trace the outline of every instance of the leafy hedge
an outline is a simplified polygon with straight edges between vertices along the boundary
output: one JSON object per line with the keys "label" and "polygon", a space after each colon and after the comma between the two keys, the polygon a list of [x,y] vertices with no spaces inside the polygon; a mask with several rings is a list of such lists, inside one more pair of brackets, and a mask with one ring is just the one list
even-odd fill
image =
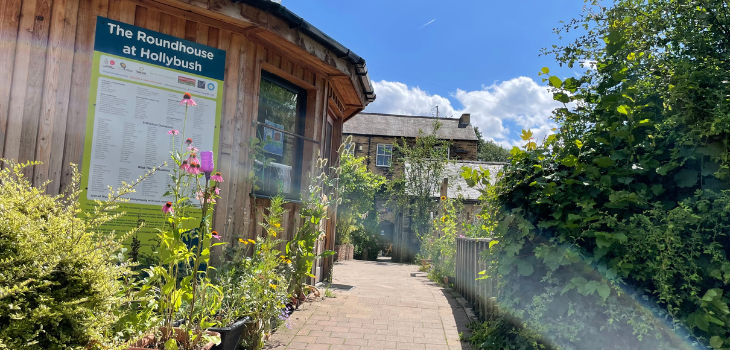
{"label": "leafy hedge", "polygon": [[729,280],[730,210],[730,140],[728,70],[730,39],[724,5],[663,0],[646,2],[619,0],[610,8],[595,7],[581,18],[567,24],[563,31],[583,27],[587,32],[574,43],[547,51],[556,54],[559,64],[571,67],[579,62],[595,62],[595,67],[579,79],[550,76],[547,67],[541,73],[554,89],[554,98],[566,105],[553,113],[561,128],[539,145],[529,132],[523,132],[524,149],[513,149],[510,164],[506,166],[493,204],[503,209],[495,219],[497,241],[490,254],[494,269],[487,274],[500,276],[503,289],[500,298],[501,305],[548,341],[563,349],[676,349],[700,341],[716,349],[730,349]]}

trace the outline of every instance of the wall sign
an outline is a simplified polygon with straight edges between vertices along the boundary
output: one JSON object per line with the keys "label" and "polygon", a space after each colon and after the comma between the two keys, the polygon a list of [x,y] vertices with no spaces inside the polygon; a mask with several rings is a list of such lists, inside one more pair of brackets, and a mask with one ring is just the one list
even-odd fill
{"label": "wall sign", "polygon": [[[217,155],[223,92],[225,51],[102,17],[97,17],[82,171],[82,203],[86,209],[96,200],[106,200],[108,192],[107,186],[117,187],[122,181],[133,182],[153,168],[169,163],[136,187],[136,193],[126,196],[131,200],[118,208],[128,214],[110,223],[104,228],[125,232],[137,226],[140,221],[145,221],[145,226],[139,236],[143,246],[150,244],[162,222],[161,204],[169,200],[165,195],[172,168],[170,153],[173,146],[180,150],[180,143],[186,138],[193,138],[194,146],[202,151],[211,150]],[[179,104],[185,91],[191,93],[198,106],[189,107],[185,123],[185,107]],[[173,143],[168,130],[180,130]]]}

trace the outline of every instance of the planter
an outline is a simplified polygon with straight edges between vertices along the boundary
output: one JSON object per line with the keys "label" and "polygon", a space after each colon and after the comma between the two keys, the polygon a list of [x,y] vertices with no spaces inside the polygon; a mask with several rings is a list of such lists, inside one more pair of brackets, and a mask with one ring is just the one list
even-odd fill
{"label": "planter", "polygon": [[216,332],[220,334],[221,340],[220,344],[213,346],[211,350],[236,350],[241,337],[248,323],[253,323],[250,317],[246,317],[239,320],[228,327],[222,328],[209,328],[208,331]]}
{"label": "planter", "polygon": [[352,260],[354,255],[354,245],[352,244],[344,244],[340,245],[335,245],[334,249],[335,253],[335,261],[339,261]]}
{"label": "planter", "polygon": [[[144,337],[138,341],[132,346],[128,347],[127,350],[150,350],[149,345],[155,342],[155,334],[149,334]],[[175,327],[174,330],[178,341],[182,341],[187,337],[187,333],[181,332],[179,328]],[[209,342],[199,350],[211,350],[213,346],[215,346],[214,342]],[[206,331],[207,334],[213,336],[221,336],[218,332]]]}

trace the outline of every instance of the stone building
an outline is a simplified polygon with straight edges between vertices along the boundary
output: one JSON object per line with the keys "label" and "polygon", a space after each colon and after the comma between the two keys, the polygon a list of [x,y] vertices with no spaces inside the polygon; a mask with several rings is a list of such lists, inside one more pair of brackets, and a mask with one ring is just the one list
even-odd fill
{"label": "stone building", "polygon": [[[462,198],[464,205],[464,219],[469,221],[478,210],[479,192],[468,187],[460,174],[463,166],[488,168],[494,178],[504,164],[477,161],[477,150],[478,140],[468,114],[464,114],[459,118],[436,118],[424,116],[412,116],[372,113],[360,113],[343,123],[343,139],[351,135],[353,139],[352,153],[357,157],[366,157],[368,169],[373,172],[391,178],[399,170],[393,167],[393,145],[401,140],[412,141],[422,133],[427,135],[431,133],[436,122],[441,124],[435,134],[441,139],[451,141],[448,153],[450,162],[447,166],[444,173],[448,198]],[[393,258],[397,261],[412,261],[419,249],[419,240],[410,227],[410,218],[407,212],[401,212],[386,205],[389,199],[382,194],[376,197],[375,207],[379,214],[379,230],[383,246],[393,245]],[[441,194],[436,191],[433,195],[435,201]]]}

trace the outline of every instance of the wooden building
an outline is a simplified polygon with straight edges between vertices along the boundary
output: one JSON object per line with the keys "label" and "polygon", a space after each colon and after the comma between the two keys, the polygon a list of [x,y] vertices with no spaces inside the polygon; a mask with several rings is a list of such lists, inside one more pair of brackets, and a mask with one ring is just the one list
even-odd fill
{"label": "wooden building", "polygon": [[[281,127],[284,136],[302,141],[291,157],[301,160],[286,167],[293,181],[289,195],[295,200],[319,151],[334,160],[340,142],[343,122],[363,110],[375,97],[364,60],[281,5],[267,0],[3,0],[0,10],[0,156],[7,159],[43,161],[43,165],[35,167],[28,174],[37,186],[49,180],[48,193],[57,194],[70,182],[71,163],[83,164],[87,127],[95,36],[96,18],[106,18],[225,51],[223,90],[216,160],[218,168],[225,179],[214,217],[214,230],[225,234],[224,241],[233,242],[236,237],[255,237],[256,219],[251,217],[255,206],[266,207],[268,199],[252,197],[252,183],[246,179],[252,168],[248,144],[256,134],[256,126],[263,108],[261,89],[281,89],[296,99],[297,119],[290,129]],[[287,238],[291,238],[299,224],[298,203],[288,202],[284,226]],[[331,248],[334,244],[334,218],[327,223],[327,236],[319,248]],[[317,276],[322,277],[329,267],[318,261]]]}

